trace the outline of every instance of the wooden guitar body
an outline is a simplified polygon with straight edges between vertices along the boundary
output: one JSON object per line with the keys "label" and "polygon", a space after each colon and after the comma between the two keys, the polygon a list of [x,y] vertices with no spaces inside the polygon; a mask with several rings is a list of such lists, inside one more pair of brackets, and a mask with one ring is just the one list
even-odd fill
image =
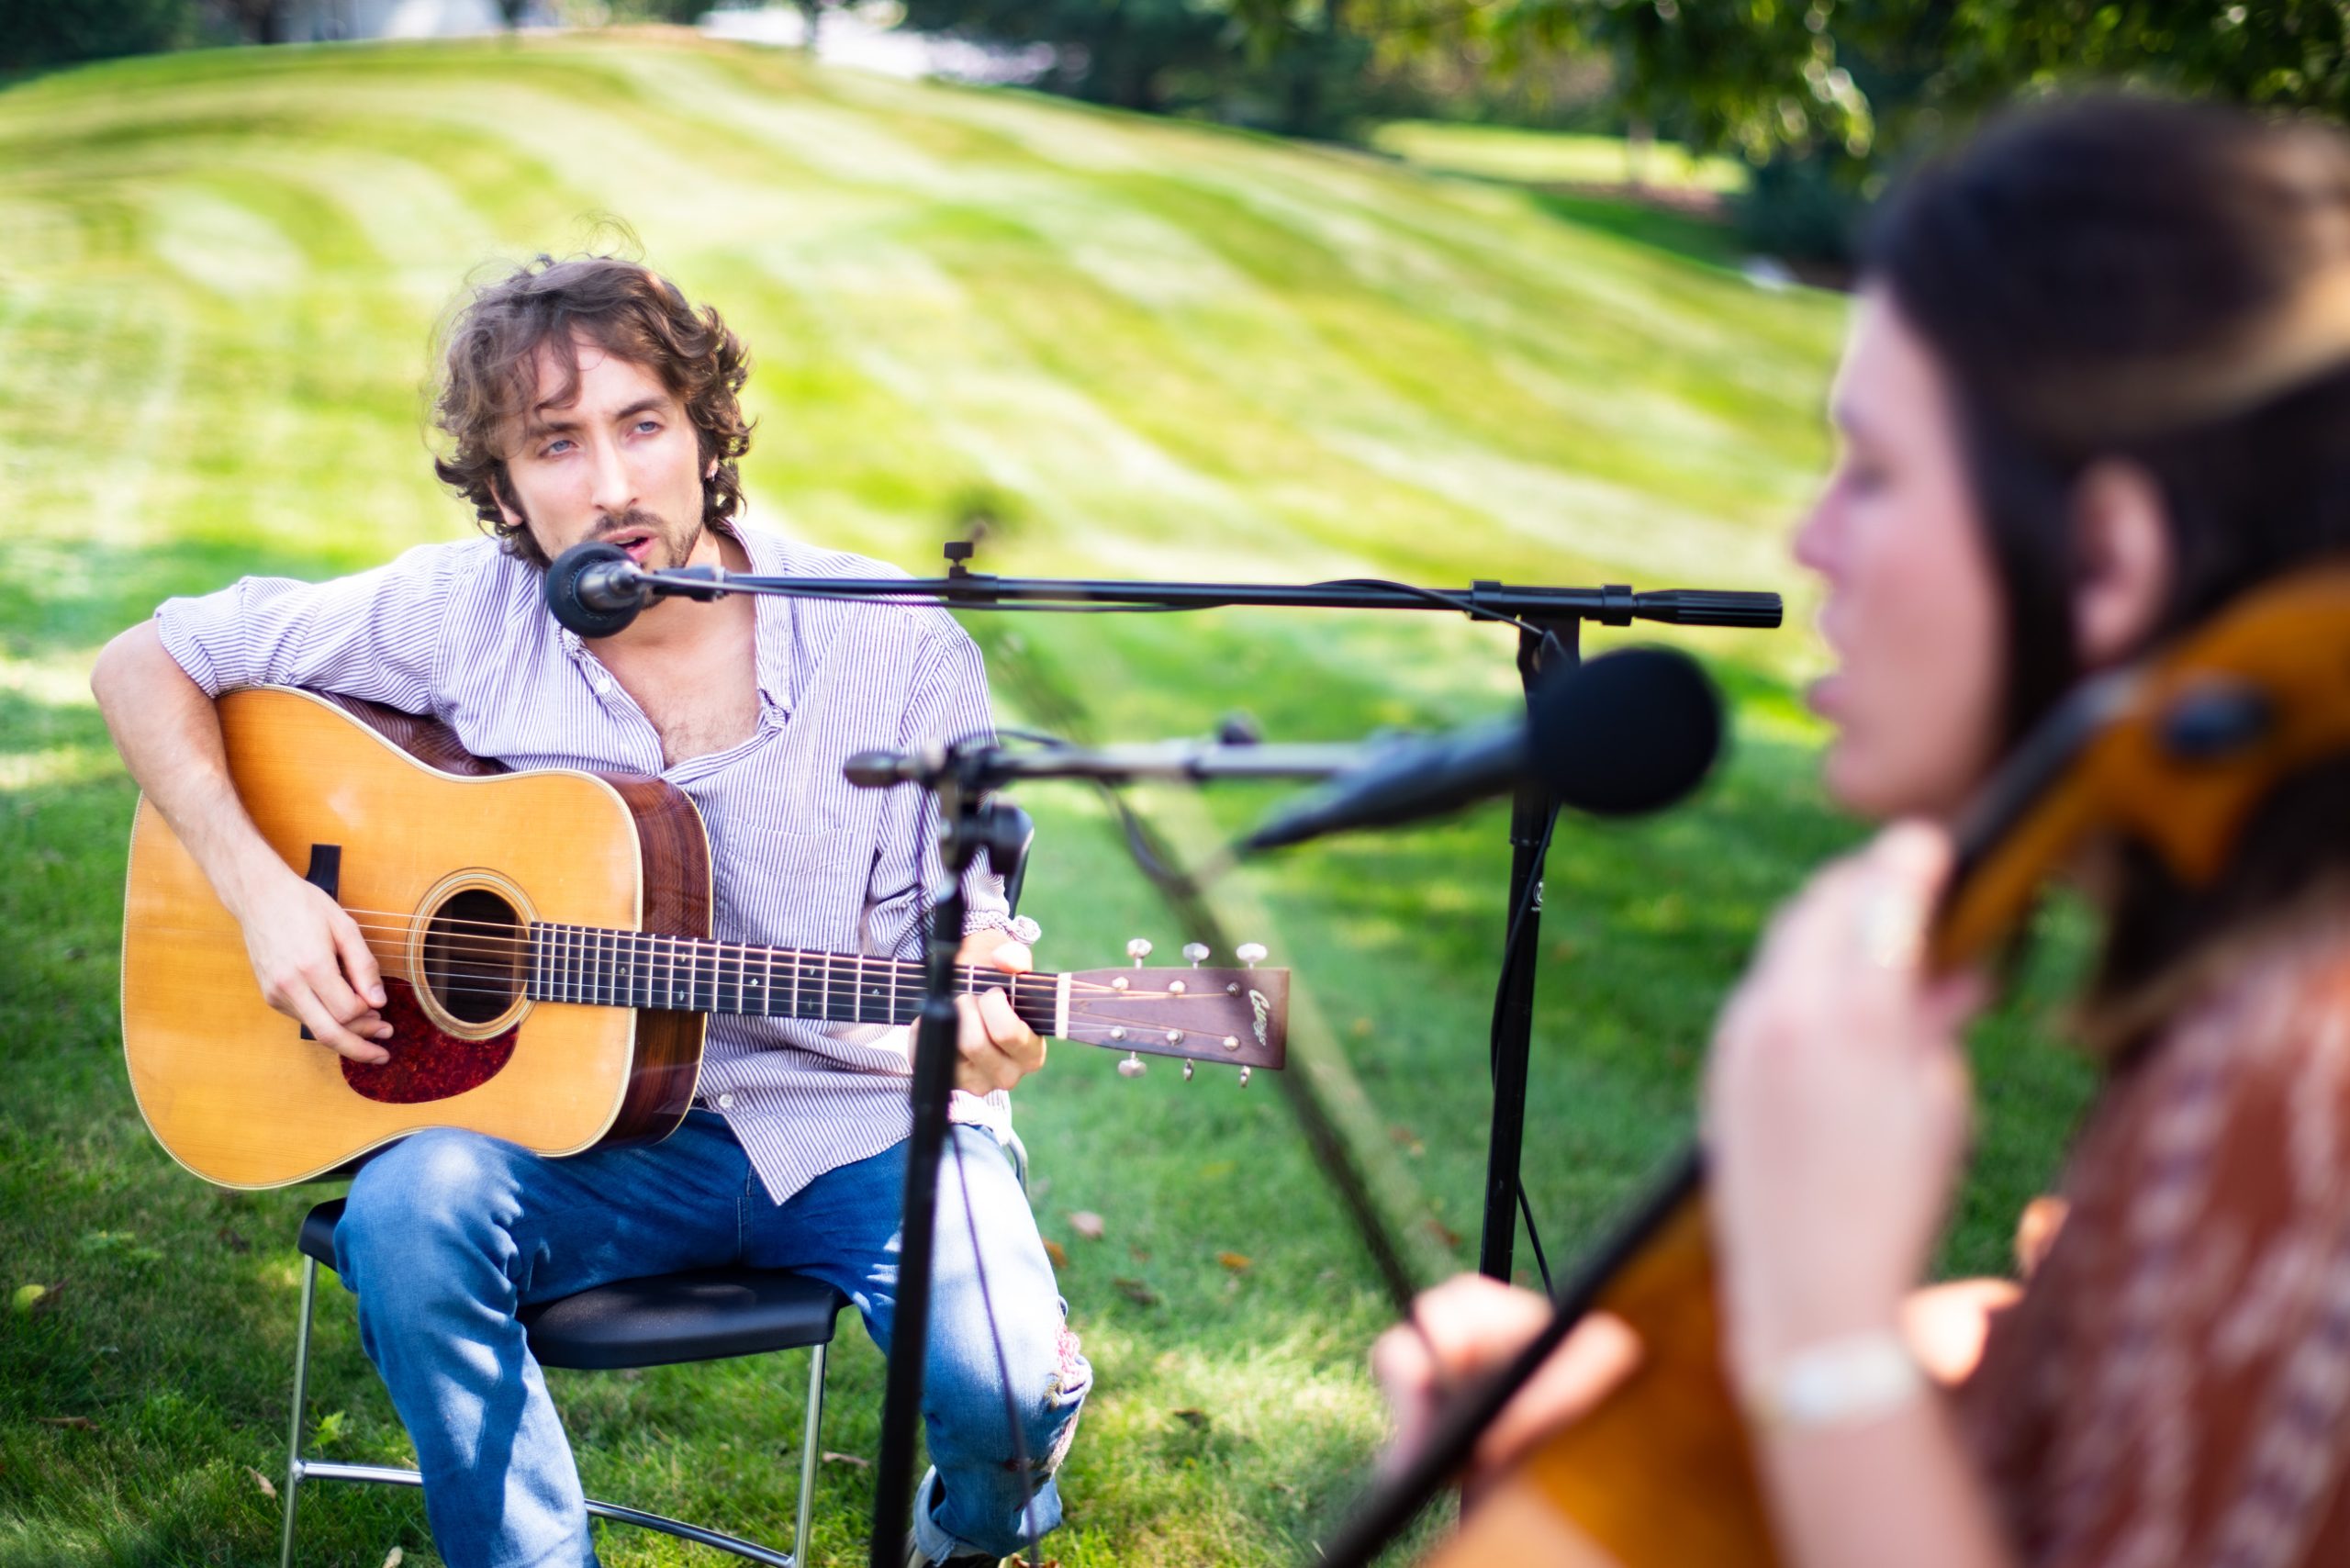
{"label": "wooden guitar body", "polygon": [[500,898],[527,920],[706,936],[711,901],[710,850],[699,814],[688,798],[660,780],[556,770],[505,775],[466,755],[445,728],[388,709],[262,687],[226,694],[217,703],[233,778],[262,834],[297,873],[340,873],[336,897],[371,935],[402,1044],[386,1070],[345,1062],[261,1000],[241,929],[162,816],[142,798],[133,826],[127,890],[122,991],[125,1053],[135,1098],[152,1133],[184,1166],[218,1185],[259,1189],[318,1176],[419,1127],[457,1123],[550,1155],[666,1136],[686,1114],[699,1072],[704,1022],[700,1014],[516,1000],[490,1018],[464,1019],[409,984],[430,936],[417,912]]}

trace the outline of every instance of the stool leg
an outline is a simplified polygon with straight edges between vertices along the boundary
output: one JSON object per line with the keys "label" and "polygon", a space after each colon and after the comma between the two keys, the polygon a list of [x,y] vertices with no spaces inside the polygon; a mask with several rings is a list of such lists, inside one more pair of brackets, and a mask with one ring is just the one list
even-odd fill
{"label": "stool leg", "polygon": [[821,1342],[812,1347],[809,1391],[807,1401],[793,1552],[794,1568],[806,1568],[813,1486],[817,1472],[828,1345]]}
{"label": "stool leg", "polygon": [[297,1495],[304,1468],[300,1451],[306,1401],[308,1364],[318,1261],[305,1255],[301,1291],[285,1488],[280,1568],[292,1568]]}

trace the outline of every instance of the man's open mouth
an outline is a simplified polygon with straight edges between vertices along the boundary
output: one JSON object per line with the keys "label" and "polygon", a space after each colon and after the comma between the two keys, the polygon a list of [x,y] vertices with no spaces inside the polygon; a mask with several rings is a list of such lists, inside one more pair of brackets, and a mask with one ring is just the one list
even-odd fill
{"label": "man's open mouth", "polygon": [[621,548],[641,566],[645,561],[654,543],[654,534],[648,531],[638,530],[615,533],[608,537],[607,542]]}

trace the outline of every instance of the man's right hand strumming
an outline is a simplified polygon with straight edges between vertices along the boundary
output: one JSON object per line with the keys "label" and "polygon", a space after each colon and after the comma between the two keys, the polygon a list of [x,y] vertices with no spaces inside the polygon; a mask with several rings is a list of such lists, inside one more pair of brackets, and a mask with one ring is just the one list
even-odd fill
{"label": "man's right hand strumming", "polygon": [[262,869],[230,905],[242,928],[249,958],[264,1001],[274,1009],[301,1022],[318,1040],[351,1060],[372,1064],[388,1061],[389,1054],[378,1042],[390,1039],[394,1030],[379,1013],[386,999],[378,967],[354,918],[319,888],[298,877],[271,855],[274,874]]}
{"label": "man's right hand strumming", "polygon": [[93,670],[92,688],[110,732],[134,778],[190,852],[242,930],[254,975],[269,1006],[302,1023],[319,1041],[351,1060],[373,1064],[390,1059],[379,1043],[393,1032],[377,1011],[386,1001],[377,966],[355,921],[327,894],[295,873],[264,840],[235,792],[213,700],[165,651],[152,622],[135,626],[109,642]]}

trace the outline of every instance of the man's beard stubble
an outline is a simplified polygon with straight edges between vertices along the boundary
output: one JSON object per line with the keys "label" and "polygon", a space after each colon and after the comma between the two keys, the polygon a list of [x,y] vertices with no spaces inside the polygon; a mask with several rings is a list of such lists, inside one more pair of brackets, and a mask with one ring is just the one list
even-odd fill
{"label": "man's beard stubble", "polygon": [[666,558],[655,562],[649,552],[644,566],[647,570],[677,569],[687,565],[699,544],[705,527],[699,515],[684,527],[682,541],[677,537],[679,531],[648,509],[634,507],[617,517],[602,517],[588,537],[590,542],[609,539],[641,532],[650,534]]}

